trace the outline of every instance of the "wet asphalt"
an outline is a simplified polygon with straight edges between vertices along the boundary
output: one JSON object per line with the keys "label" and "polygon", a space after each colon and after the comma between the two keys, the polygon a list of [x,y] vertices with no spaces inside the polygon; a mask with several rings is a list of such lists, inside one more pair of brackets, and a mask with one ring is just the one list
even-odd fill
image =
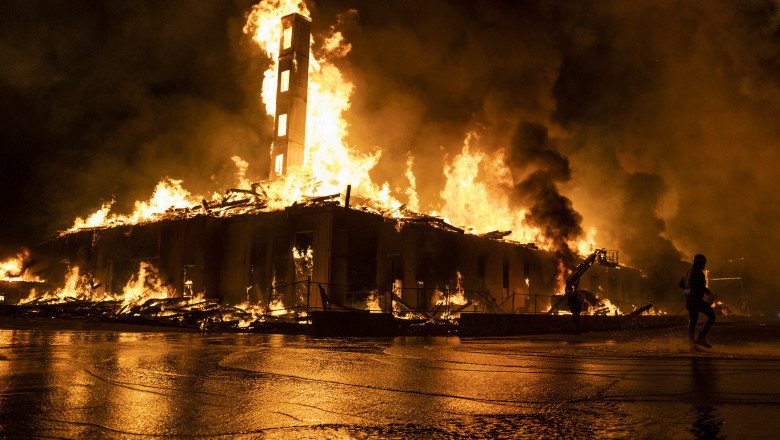
{"label": "wet asphalt", "polygon": [[482,339],[450,337],[344,338],[314,338],[303,335],[171,333],[151,332],[0,330],[0,438],[129,438],[460,438],[774,438],[780,430],[780,329],[771,325],[716,326],[710,334],[713,349],[692,351],[682,336],[684,329],[670,329]]}

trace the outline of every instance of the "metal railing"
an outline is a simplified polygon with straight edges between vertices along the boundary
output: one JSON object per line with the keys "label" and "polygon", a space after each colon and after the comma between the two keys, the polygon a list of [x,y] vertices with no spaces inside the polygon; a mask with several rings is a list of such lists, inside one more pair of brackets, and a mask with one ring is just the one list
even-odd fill
{"label": "metal railing", "polygon": [[282,308],[272,309],[273,304],[282,305],[285,312],[326,310],[330,308],[365,310],[371,312],[389,312],[396,311],[418,313],[429,316],[440,314],[447,316],[464,311],[485,313],[490,312],[502,312],[488,291],[456,289],[443,289],[424,287],[396,288],[392,286],[372,286],[357,288],[353,285],[336,283],[319,283],[308,278],[290,283],[278,284],[265,289],[260,289],[260,306],[265,308],[265,313],[270,314]]}
{"label": "metal railing", "polygon": [[[273,312],[269,305],[280,304],[286,312],[306,312],[333,309],[347,309],[389,313],[394,311],[404,313],[416,313],[430,317],[439,316],[447,317],[461,312],[482,313],[511,313],[556,314],[569,312],[568,306],[562,295],[556,295],[514,292],[498,303],[488,290],[445,289],[422,287],[395,288],[391,286],[373,286],[358,288],[351,284],[328,283],[319,283],[308,278],[290,283],[274,285],[261,295],[267,314]],[[610,301],[624,313],[629,313],[637,308],[634,303],[618,300]]]}

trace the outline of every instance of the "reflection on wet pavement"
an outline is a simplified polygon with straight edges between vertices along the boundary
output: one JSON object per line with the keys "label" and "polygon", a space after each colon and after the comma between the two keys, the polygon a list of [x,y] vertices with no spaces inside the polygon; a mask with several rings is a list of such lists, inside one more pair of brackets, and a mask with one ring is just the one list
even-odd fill
{"label": "reflection on wet pavement", "polygon": [[[774,340],[728,342],[707,352],[690,352],[683,338],[670,331],[585,336],[581,338],[562,336],[490,339],[402,337],[391,339],[319,339],[299,335],[73,332],[0,330],[0,436],[4,438],[134,438],[142,437],[273,438],[751,438],[774,437],[780,408],[780,345]],[[747,337],[761,329],[742,330]]]}

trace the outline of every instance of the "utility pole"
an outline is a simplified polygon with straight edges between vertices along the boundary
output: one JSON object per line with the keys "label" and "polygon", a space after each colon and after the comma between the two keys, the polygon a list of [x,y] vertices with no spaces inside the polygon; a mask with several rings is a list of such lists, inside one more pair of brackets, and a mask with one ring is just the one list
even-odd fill
{"label": "utility pole", "polygon": [[738,273],[738,277],[722,277],[709,279],[712,281],[721,281],[732,280],[739,281],[740,293],[740,308],[743,313],[748,317],[750,313],[748,295],[744,290],[742,268],[743,257],[736,258],[727,260],[727,262],[737,264]]}
{"label": "utility pole", "polygon": [[[744,260],[743,256],[736,259],[737,261],[738,268],[740,288],[740,297],[742,304],[742,308],[744,313],[749,316],[750,312],[748,298],[744,290],[743,285],[742,267],[742,263]],[[733,261],[732,259],[728,261]]]}

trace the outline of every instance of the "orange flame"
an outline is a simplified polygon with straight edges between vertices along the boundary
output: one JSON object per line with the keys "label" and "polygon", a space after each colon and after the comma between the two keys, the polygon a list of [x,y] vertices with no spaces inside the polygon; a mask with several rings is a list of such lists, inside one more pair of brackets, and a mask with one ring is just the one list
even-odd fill
{"label": "orange flame", "polygon": [[43,281],[39,277],[31,274],[26,269],[26,265],[28,264],[30,256],[29,250],[23,248],[16,256],[0,263],[0,280],[7,281],[18,281],[39,282]]}

